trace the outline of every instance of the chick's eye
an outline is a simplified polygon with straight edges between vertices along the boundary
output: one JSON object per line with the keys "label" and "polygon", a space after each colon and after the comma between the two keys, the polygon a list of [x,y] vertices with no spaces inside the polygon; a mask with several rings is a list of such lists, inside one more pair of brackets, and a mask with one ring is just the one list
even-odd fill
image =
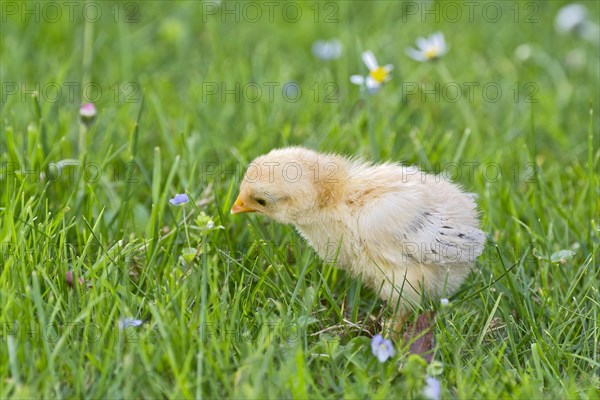
{"label": "chick's eye", "polygon": [[267,203],[265,199],[261,198],[256,198],[256,200],[255,200],[260,206],[265,207]]}

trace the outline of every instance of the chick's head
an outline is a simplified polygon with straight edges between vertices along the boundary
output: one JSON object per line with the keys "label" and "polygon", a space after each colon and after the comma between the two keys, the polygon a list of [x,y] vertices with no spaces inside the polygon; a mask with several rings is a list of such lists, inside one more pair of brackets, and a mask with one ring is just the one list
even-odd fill
{"label": "chick's head", "polygon": [[[322,209],[330,204],[340,179],[340,167],[335,156],[325,156],[304,148],[292,147],[291,148],[277,149],[255,159],[248,167],[240,187],[240,193],[231,210],[232,214],[247,212],[254,212],[264,215],[282,223],[301,224],[308,224],[318,219]],[[328,179],[324,179],[324,170]]]}

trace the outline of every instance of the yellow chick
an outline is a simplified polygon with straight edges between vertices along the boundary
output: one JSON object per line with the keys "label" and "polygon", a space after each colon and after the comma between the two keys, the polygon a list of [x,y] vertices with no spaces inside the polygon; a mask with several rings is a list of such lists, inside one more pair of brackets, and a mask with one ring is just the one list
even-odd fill
{"label": "yellow chick", "polygon": [[435,298],[452,295],[466,278],[474,261],[483,251],[485,235],[479,228],[478,214],[473,196],[439,176],[424,173],[415,168],[393,163],[374,164],[333,154],[323,154],[301,147],[289,147],[274,150],[254,160],[249,166],[242,181],[239,195],[231,210],[232,214],[255,212],[285,224],[293,224],[297,230],[324,261],[333,262],[360,278],[395,309],[398,324],[402,323],[414,304],[420,301],[422,291]]}

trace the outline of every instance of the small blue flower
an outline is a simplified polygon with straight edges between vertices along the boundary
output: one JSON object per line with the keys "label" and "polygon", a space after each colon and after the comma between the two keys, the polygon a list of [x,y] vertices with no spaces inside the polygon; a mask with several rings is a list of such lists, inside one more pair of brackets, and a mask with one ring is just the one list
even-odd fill
{"label": "small blue flower", "polygon": [[433,400],[439,400],[441,392],[441,384],[439,380],[435,378],[428,376],[426,379],[426,385],[423,391],[423,396],[428,399]]}
{"label": "small blue flower", "polygon": [[385,362],[389,358],[394,356],[395,352],[392,344],[390,340],[384,339],[379,333],[372,338],[371,346],[373,355],[375,355],[381,363]]}
{"label": "small blue flower", "polygon": [[179,206],[188,202],[189,202],[189,198],[187,194],[183,193],[184,194],[176,194],[173,198],[169,200],[170,203],[175,206]]}
{"label": "small blue flower", "polygon": [[119,329],[122,330],[127,328],[131,326],[132,327],[136,327],[140,326],[143,322],[142,320],[129,318],[126,318],[119,320]]}

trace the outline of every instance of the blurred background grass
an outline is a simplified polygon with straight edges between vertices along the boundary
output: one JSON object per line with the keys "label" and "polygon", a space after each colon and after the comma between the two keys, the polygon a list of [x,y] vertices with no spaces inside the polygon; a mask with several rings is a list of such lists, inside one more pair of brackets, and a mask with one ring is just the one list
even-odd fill
{"label": "blurred background grass", "polygon": [[[399,392],[419,396],[426,368],[400,352],[398,364],[374,365],[365,335],[342,319],[361,325],[380,310],[374,295],[338,270],[322,265],[291,229],[253,217],[231,218],[228,212],[247,162],[274,147],[299,144],[321,150],[413,163],[433,172],[448,172],[468,190],[477,193],[490,243],[476,273],[438,321],[436,359],[445,364],[441,379],[444,397],[593,397],[598,387],[598,144],[599,42],[555,31],[555,15],[566,2],[506,2],[456,3],[461,17],[445,2],[350,1],[346,2],[88,2],[58,3],[2,1],[1,68],[2,85],[0,163],[3,266],[0,277],[2,337],[2,396],[90,397],[309,396],[388,397]],[[405,48],[435,31],[443,31],[451,51],[441,60],[455,83],[472,85],[456,103],[434,84],[449,84],[439,65],[415,62],[405,55]],[[348,79],[353,74],[367,72],[359,54],[371,49],[381,64],[394,64],[392,79],[378,94],[366,97]],[[99,112],[79,153],[79,105],[93,100]],[[338,39],[344,47],[340,58],[326,62],[315,57],[310,48],[319,39]],[[186,208],[184,231],[184,210],[169,206],[165,200],[186,190],[200,205]],[[133,341],[115,327],[124,316],[144,320]],[[48,164],[74,159],[81,165],[63,168],[59,179],[49,179]],[[256,342],[221,333],[253,330],[254,326],[266,333]],[[74,322],[79,335],[90,335],[88,327],[100,327],[99,340],[84,340],[61,327]],[[54,342],[26,333],[52,325],[58,339]],[[179,258],[186,247],[201,249],[202,254],[187,266]],[[598,24],[600,8],[596,2],[584,2],[591,22]],[[69,287],[64,276],[70,270],[90,284]],[[201,210],[225,229],[206,229]],[[413,83],[432,92],[410,93]],[[475,127],[465,117],[465,106],[475,118]],[[205,326],[217,329],[203,336]]]}

